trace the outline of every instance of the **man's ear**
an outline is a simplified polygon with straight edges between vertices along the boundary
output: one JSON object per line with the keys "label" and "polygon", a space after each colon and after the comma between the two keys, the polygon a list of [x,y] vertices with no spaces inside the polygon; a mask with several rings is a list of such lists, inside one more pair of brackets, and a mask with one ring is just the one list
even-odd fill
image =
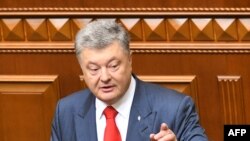
{"label": "man's ear", "polygon": [[129,56],[129,61],[132,67],[132,58],[133,52],[131,50]]}
{"label": "man's ear", "polygon": [[80,68],[82,73],[81,78],[84,79],[85,73],[84,73],[82,64],[80,62]]}

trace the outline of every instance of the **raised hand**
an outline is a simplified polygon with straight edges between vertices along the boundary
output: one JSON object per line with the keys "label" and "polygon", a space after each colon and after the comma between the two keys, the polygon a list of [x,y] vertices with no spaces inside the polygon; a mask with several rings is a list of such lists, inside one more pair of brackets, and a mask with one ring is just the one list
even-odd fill
{"label": "raised hand", "polygon": [[177,141],[175,134],[172,132],[173,131],[169,129],[166,123],[162,123],[160,129],[160,131],[158,133],[154,134],[155,133],[150,134],[150,141]]}

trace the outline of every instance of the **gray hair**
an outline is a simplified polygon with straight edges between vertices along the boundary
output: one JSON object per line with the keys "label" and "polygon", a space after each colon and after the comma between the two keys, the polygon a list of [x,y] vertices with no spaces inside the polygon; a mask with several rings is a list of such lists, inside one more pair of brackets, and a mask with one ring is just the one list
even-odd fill
{"label": "gray hair", "polygon": [[84,28],[79,31],[76,36],[75,45],[75,49],[77,57],[81,53],[84,48],[102,48],[107,47],[107,46],[112,44],[114,41],[118,41],[123,49],[128,52],[130,52],[129,46],[130,38],[128,32],[123,28],[121,24],[117,23],[113,20],[109,20],[108,19],[104,20],[97,20],[90,23]]}

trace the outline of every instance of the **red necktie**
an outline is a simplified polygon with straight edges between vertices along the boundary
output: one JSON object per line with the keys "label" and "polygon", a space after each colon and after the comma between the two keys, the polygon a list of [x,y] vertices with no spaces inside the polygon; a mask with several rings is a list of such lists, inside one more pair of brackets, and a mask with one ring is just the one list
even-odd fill
{"label": "red necktie", "polygon": [[111,106],[107,106],[104,111],[104,114],[106,118],[106,126],[104,134],[104,141],[121,141],[121,137],[118,129],[115,122],[115,118],[118,112]]}

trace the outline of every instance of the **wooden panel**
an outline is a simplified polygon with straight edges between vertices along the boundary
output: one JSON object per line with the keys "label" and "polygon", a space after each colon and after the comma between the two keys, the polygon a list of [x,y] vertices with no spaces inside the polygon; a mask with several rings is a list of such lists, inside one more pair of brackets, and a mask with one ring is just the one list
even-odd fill
{"label": "wooden panel", "polygon": [[169,40],[174,41],[186,41],[190,40],[189,20],[186,18],[172,18],[167,20],[168,22],[168,28]]}
{"label": "wooden panel", "polygon": [[238,25],[239,31],[238,29],[239,39],[241,40],[245,40],[243,41],[248,40],[250,39],[250,19],[248,18],[239,18],[238,21]]}
{"label": "wooden panel", "polygon": [[219,95],[221,99],[221,102],[223,110],[223,116],[224,124],[243,124],[246,122],[245,119],[245,112],[243,92],[242,85],[241,77],[239,76],[218,76],[219,88]]}
{"label": "wooden panel", "polygon": [[215,19],[215,24],[214,22],[215,28],[215,35],[218,41],[231,41],[238,40],[237,31],[236,23],[235,19],[228,19],[222,18],[224,19],[217,18],[219,19]]}
{"label": "wooden panel", "polygon": [[28,76],[0,75],[0,132],[0,141],[34,141],[32,140],[42,141],[49,140],[50,136],[51,121],[53,116],[56,103],[59,98],[59,84],[56,76]]}
{"label": "wooden panel", "polygon": [[52,18],[48,20],[48,22],[51,40],[56,41],[70,41],[72,40],[72,36],[71,32],[70,22],[68,18],[60,18],[54,19],[56,18]]}
{"label": "wooden panel", "polygon": [[[174,42],[172,43],[181,42],[186,42],[193,43],[193,41],[202,41],[214,43],[221,43],[227,41],[238,43],[246,42],[247,44],[250,40],[250,29],[249,25],[250,19],[248,18],[232,17],[228,18],[216,17],[208,17],[200,18],[194,15],[192,17],[182,18],[177,17],[175,18],[158,16],[158,18],[149,18],[145,15],[139,18],[131,18],[126,14],[126,18],[118,13],[112,13],[117,14],[116,18],[105,17],[102,19],[112,19],[121,23],[129,32],[132,41],[141,42],[161,42],[165,43]],[[91,18],[87,16],[82,16],[78,18],[72,18],[67,16],[61,17],[55,16],[52,18],[22,18],[24,19],[16,18],[1,18],[1,11],[0,14],[0,26],[2,31],[0,35],[0,43],[8,41],[31,42],[42,42],[40,41],[56,42],[60,41],[65,42],[74,42],[74,37],[79,29],[89,23],[97,18]],[[107,16],[111,16],[113,15],[107,12]],[[79,15],[71,15],[75,17]]]}
{"label": "wooden panel", "polygon": [[192,32],[193,40],[198,41],[210,41],[214,40],[213,26],[212,22],[213,23],[211,18],[194,18],[190,20],[192,21],[191,22]]}
{"label": "wooden panel", "polygon": [[[197,86],[196,77],[194,76],[184,76],[186,75],[180,76],[153,76],[141,75],[137,77],[146,82],[149,82],[161,85],[162,86],[168,88],[173,89],[182,93],[186,94],[190,96],[194,99],[195,103],[198,104],[197,90]],[[198,108],[198,105],[197,106]]]}
{"label": "wooden panel", "polygon": [[118,20],[125,28],[126,29],[127,29],[131,37],[131,40],[134,41],[141,41],[143,40],[142,23],[141,23],[142,21],[138,18],[129,18],[123,19],[124,18]]}
{"label": "wooden panel", "polygon": [[121,1],[106,0],[104,4],[102,0],[88,1],[90,0],[63,0],[65,1],[57,0],[52,0],[54,1],[46,0],[31,1],[27,0],[14,0],[10,1],[6,0],[1,0],[0,3],[0,7],[178,7],[188,8],[191,7],[208,7],[206,8],[215,7],[249,7],[249,1],[247,0],[243,0],[239,1],[235,0],[208,0],[210,1],[204,0],[188,0],[190,1],[182,0],[175,1],[169,0],[156,0],[152,1],[138,0],[136,2],[133,0],[119,0]]}
{"label": "wooden panel", "polygon": [[5,41],[24,41],[25,39],[23,22],[21,18],[20,20],[19,18],[17,19],[2,19],[2,25],[3,37]]}
{"label": "wooden panel", "polygon": [[160,20],[160,18],[156,19],[151,19],[145,18],[143,21],[145,36],[145,40],[150,41],[166,41],[167,37],[166,39],[167,34],[166,36],[166,30],[165,19],[161,18]]}
{"label": "wooden panel", "polygon": [[26,29],[27,39],[29,41],[48,41],[49,39],[48,34],[48,30],[46,22],[46,19],[42,18],[38,18],[34,19],[25,19],[26,27],[25,25]]}

